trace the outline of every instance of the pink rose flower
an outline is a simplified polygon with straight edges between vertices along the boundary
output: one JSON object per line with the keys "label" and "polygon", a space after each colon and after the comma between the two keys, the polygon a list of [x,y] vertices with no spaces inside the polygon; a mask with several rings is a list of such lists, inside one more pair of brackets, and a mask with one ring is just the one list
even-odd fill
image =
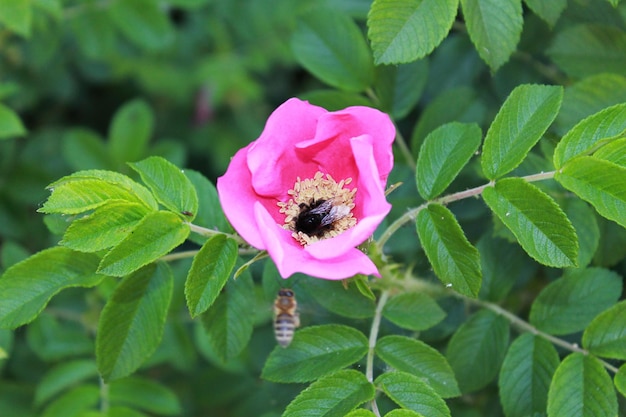
{"label": "pink rose flower", "polygon": [[368,107],[357,106],[331,112],[298,99],[289,99],[271,114],[260,137],[235,154],[226,172],[217,182],[219,197],[226,216],[236,231],[253,247],[267,251],[284,279],[297,272],[325,279],[344,279],[359,273],[379,275],[376,266],[357,246],[369,238],[392,207],[386,200],[384,190],[388,175],[393,165],[392,143],[395,137],[394,125],[386,114]]}

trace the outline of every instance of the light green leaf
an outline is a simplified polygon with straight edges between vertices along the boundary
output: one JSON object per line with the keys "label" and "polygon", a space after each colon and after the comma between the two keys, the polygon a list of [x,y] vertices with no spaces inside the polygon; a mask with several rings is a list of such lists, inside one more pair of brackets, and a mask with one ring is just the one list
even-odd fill
{"label": "light green leaf", "polygon": [[123,276],[131,273],[165,255],[185,241],[190,232],[189,226],[182,221],[180,217],[173,213],[164,211],[158,211],[147,214],[135,227],[133,232],[107,253],[102,260],[98,272],[108,275],[117,276]]}
{"label": "light green leaf", "polygon": [[342,325],[329,324],[329,325],[306,327],[296,332],[293,342],[286,348],[276,347],[271,353],[265,364],[261,377],[274,382],[304,382],[311,381],[350,365],[362,358],[367,351],[368,341],[362,333],[354,328]]}
{"label": "light green leaf", "polygon": [[134,161],[142,157],[145,152],[147,143],[152,135],[154,122],[154,116],[152,111],[146,102],[140,99],[136,99],[126,103],[115,112],[110,127],[108,145],[112,155],[118,160],[123,162]]}
{"label": "light green leaf", "polygon": [[425,381],[436,391],[438,395],[444,398],[455,397],[460,395],[460,391],[457,384],[454,373],[443,355],[436,350],[421,341],[402,336],[396,336],[395,335],[382,337],[376,344],[376,354],[387,364],[397,370],[409,373],[416,376]]}
{"label": "light green leaf", "polygon": [[496,182],[495,186],[485,188],[483,192],[483,198],[489,207],[515,236],[522,247],[532,258],[545,265],[556,267],[575,266],[578,258],[578,246],[576,232],[569,220],[557,204],[546,194],[533,185],[520,178],[506,178]]}
{"label": "light green leaf", "polygon": [[438,305],[436,301],[426,294],[422,293],[411,292],[397,295],[391,298],[385,305],[383,311],[383,317],[395,324],[403,328],[415,331],[420,331],[428,329],[434,326],[443,320],[446,315],[445,311]]}
{"label": "light green leaf", "polygon": [[253,301],[255,296],[253,283],[249,273],[244,273],[236,280],[231,280],[212,306],[202,317],[203,326],[207,333],[209,342],[215,353],[222,362],[228,361],[241,353],[249,341],[252,334],[255,314],[255,305]]}
{"label": "light green leaf", "polygon": [[572,353],[564,359],[556,371],[549,389],[547,413],[548,417],[566,416],[571,417],[598,416],[617,416],[618,408],[616,394],[611,379],[602,365],[595,357],[583,355],[582,353]]}
{"label": "light green leaf", "polygon": [[523,417],[545,412],[548,395],[548,390],[553,375],[559,365],[559,356],[553,345],[546,340],[526,332],[516,339],[509,348],[501,368],[498,381],[501,403],[507,417]]}
{"label": "light green leaf", "polygon": [[42,377],[37,385],[35,393],[35,404],[39,406],[57,396],[62,392],[76,384],[88,379],[92,379],[98,375],[96,364],[92,359],[79,359],[60,363],[52,368]]}
{"label": "light green leaf", "polygon": [[403,118],[412,110],[419,100],[425,87],[428,76],[428,60],[419,60],[408,64],[389,66],[381,66],[377,67],[375,88],[380,102],[380,106],[382,110],[390,114],[396,120]]}
{"label": "light green leaf", "polygon": [[334,373],[320,378],[299,394],[286,408],[283,417],[319,416],[339,416],[354,415],[346,414],[361,404],[374,398],[375,388],[362,373],[354,370],[341,370]]}
{"label": "light green leaf", "polygon": [[551,283],[541,291],[531,306],[530,317],[530,323],[540,330],[555,335],[564,335],[583,330],[597,315],[614,304],[619,298],[622,291],[622,278],[614,272],[600,268],[588,268],[567,271],[563,277]]}
{"label": "light green leaf", "polygon": [[90,384],[88,385],[82,385],[62,394],[46,407],[39,415],[41,417],[80,417],[97,406],[100,400],[100,389],[95,385]]}
{"label": "light green leaf", "polygon": [[197,213],[198,207],[198,197],[196,191],[191,182],[180,169],[163,158],[154,156],[138,162],[128,164],[140,175],[142,180],[152,191],[159,202],[168,209],[177,213],[185,213],[187,220],[191,221]]}
{"label": "light green leaf", "polygon": [[163,263],[149,265],[124,278],[118,285],[102,311],[96,337],[96,358],[99,371],[105,381],[119,379],[132,373],[155,351],[161,340],[164,326],[173,292],[173,278],[168,266]]}
{"label": "light green leaf", "polygon": [[626,364],[623,364],[619,369],[614,378],[614,382],[617,389],[625,398],[626,396]]}
{"label": "light green leaf", "polygon": [[450,411],[445,402],[423,379],[408,373],[395,371],[384,373],[375,379],[375,384],[381,388],[386,395],[403,408],[405,408],[430,417],[451,417]]}
{"label": "light green leaf", "polygon": [[228,238],[224,235],[215,235],[206,242],[194,258],[185,283],[185,294],[188,307],[192,318],[206,311],[213,303],[226,283],[235,265],[237,259],[238,251],[236,242]]}
{"label": "light green leaf", "polygon": [[80,253],[67,248],[59,247],[54,247],[42,251],[8,268],[0,278],[0,328],[14,328],[32,321],[43,309],[52,297],[63,289],[71,287],[91,287],[97,285],[104,277],[95,273],[100,258],[92,254]]}
{"label": "light green leaf", "polygon": [[[14,137],[23,136],[27,133],[26,129],[18,115],[13,110],[6,106],[0,103],[0,140]],[[0,3],[0,16],[2,16],[2,12],[1,8],[2,6]]]}
{"label": "light green leaf", "polygon": [[[346,414],[345,413],[345,417],[376,417],[376,416],[372,411],[365,409],[361,408],[352,411]],[[387,417],[390,414],[386,414]]]}
{"label": "light green leaf", "polygon": [[584,332],[582,342],[584,348],[599,356],[616,359],[626,360],[626,301],[621,301],[595,318]]}
{"label": "light green leaf", "polygon": [[493,180],[510,172],[522,162],[530,150],[540,139],[555,118],[559,110],[564,90],[560,86],[528,85],[517,86],[508,97],[502,106],[488,130],[484,142],[481,163],[483,171],[488,178]]}
{"label": "light green leaf", "polygon": [[374,0],[369,13],[367,22],[368,28],[368,36],[370,40],[376,64],[394,64],[411,62],[424,57],[434,50],[443,40],[451,29],[458,7],[458,0]]}
{"label": "light green leaf", "polygon": [[626,228],[626,168],[594,157],[582,156],[572,160],[556,173],[555,179],[565,187],[593,206],[599,214],[619,224]]}
{"label": "light green leaf", "polygon": [[346,317],[357,319],[373,317],[375,312],[375,302],[370,298],[364,296],[355,285],[351,285],[345,288],[341,281],[325,280],[311,280],[306,287],[307,292],[321,305],[326,309],[336,314]]}
{"label": "light green leaf", "polygon": [[31,36],[32,9],[31,0],[0,0],[0,22],[10,30],[22,36],[27,38]]}
{"label": "light green leaf", "polygon": [[429,134],[422,145],[417,161],[416,174],[416,180],[418,191],[423,198],[428,200],[438,196],[449,186],[474,154],[480,145],[482,134],[479,126],[475,124],[465,124],[453,122],[439,127]]}
{"label": "light green leaf", "polygon": [[120,200],[110,200],[94,210],[91,214],[73,221],[67,229],[60,244],[75,250],[86,252],[95,252],[115,246],[127,237],[148,212],[146,207],[137,203]]}
{"label": "light green leaf", "polygon": [[548,1],[538,0],[524,0],[525,4],[538,16],[547,23],[552,28],[556,22],[559,18],[567,5],[567,0],[552,0]]}
{"label": "light green leaf", "polygon": [[626,34],[622,29],[608,25],[602,25],[594,23],[588,23],[571,26],[558,32],[547,51],[548,56],[566,73],[573,78],[580,78],[599,73],[613,73],[626,75]]}
{"label": "light green leaf", "polygon": [[411,410],[401,409],[395,409],[384,415],[386,416],[383,417],[424,417],[424,415]]}
{"label": "light green leaf", "polygon": [[555,167],[558,169],[562,168],[567,162],[576,157],[590,152],[603,140],[609,140],[626,132],[626,103],[622,103],[602,110],[582,120],[564,136],[558,144],[555,150],[553,160]]}
{"label": "light green leaf", "polygon": [[622,138],[620,139],[614,140],[604,145],[593,154],[594,157],[608,161],[626,168],[626,138]]}
{"label": "light green leaf", "polygon": [[521,1],[517,0],[461,0],[462,11],[470,38],[481,58],[488,64],[492,71],[495,71],[508,61],[511,55],[515,50],[519,41],[523,23]]}
{"label": "light green leaf", "polygon": [[122,404],[126,405],[159,415],[178,416],[182,414],[182,407],[175,393],[161,384],[149,379],[136,377],[130,377],[110,382],[109,398],[112,404]]}
{"label": "light green leaf", "polygon": [[444,283],[460,293],[475,298],[480,290],[481,278],[479,252],[470,244],[453,214],[443,206],[435,204],[431,204],[419,212],[416,221],[417,231],[424,250],[438,278]]}
{"label": "light green leaf", "polygon": [[291,40],[291,46],[297,60],[309,71],[324,82],[334,87],[344,90],[357,92],[365,90],[372,85],[374,73],[372,59],[366,43],[360,30],[354,21],[347,16],[334,10],[323,8],[315,8],[299,18]]}
{"label": "light green leaf", "polygon": [[65,133],[63,137],[63,145],[62,150],[64,158],[74,170],[99,169],[112,169],[115,165],[107,149],[102,138],[97,133],[87,129],[81,128],[73,128]]}
{"label": "light green leaf", "polygon": [[156,50],[161,49],[171,44],[175,36],[174,30],[167,15],[165,10],[159,7],[159,4],[151,0],[125,0],[114,2],[107,10],[110,17],[117,27],[118,30],[132,42],[139,47],[149,50]]}
{"label": "light green leaf", "polygon": [[470,317],[468,321],[461,325],[453,335],[449,342],[446,356],[448,361],[455,373],[460,388],[463,393],[474,391],[483,387],[493,380],[497,375],[506,352],[509,340],[509,325],[505,318],[488,310],[481,310]]}

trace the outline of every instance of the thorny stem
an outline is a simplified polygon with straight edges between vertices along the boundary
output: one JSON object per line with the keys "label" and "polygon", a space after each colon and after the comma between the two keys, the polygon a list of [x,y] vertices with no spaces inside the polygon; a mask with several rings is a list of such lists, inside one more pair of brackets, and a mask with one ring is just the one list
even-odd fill
{"label": "thorny stem", "polygon": [[[382,311],[389,297],[389,291],[383,291],[378,302],[372,324],[369,337],[368,350],[366,362],[366,378],[372,384],[374,380],[373,373],[375,349],[382,316]],[[372,410],[376,416],[380,417],[380,413],[377,407],[376,399],[371,400],[371,406]]]}

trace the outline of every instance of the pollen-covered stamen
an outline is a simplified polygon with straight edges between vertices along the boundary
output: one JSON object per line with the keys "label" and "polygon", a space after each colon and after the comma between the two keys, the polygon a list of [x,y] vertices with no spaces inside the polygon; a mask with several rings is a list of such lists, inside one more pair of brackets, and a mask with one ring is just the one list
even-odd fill
{"label": "pollen-covered stamen", "polygon": [[357,222],[352,213],[356,188],[344,188],[352,182],[351,177],[337,182],[329,174],[325,175],[318,171],[313,178],[305,179],[298,178],[293,188],[287,192],[292,197],[286,202],[277,202],[281,213],[285,213],[285,221],[284,228],[293,231],[292,236],[303,245],[307,245],[323,239],[331,238],[353,227]]}

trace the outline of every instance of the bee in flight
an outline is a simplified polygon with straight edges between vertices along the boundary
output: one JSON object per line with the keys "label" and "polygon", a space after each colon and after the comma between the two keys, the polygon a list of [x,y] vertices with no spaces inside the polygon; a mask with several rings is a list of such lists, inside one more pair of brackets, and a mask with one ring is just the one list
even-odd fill
{"label": "bee in flight", "polygon": [[333,198],[326,200],[318,200],[313,202],[309,205],[302,203],[300,205],[300,212],[295,221],[295,230],[306,234],[310,236],[314,236],[321,237],[324,233],[332,228],[333,223],[349,215],[350,213],[350,207],[346,205],[333,205]]}
{"label": "bee in flight", "polygon": [[299,316],[297,312],[297,304],[294,291],[289,289],[280,289],[274,304],[274,327],[275,337],[278,344],[283,347],[287,347],[291,342],[294,336],[295,328],[300,326]]}

